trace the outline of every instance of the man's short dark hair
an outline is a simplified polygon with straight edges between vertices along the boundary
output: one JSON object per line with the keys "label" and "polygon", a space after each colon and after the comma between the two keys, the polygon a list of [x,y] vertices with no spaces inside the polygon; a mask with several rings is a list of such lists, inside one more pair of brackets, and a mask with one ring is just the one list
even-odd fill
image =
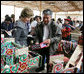
{"label": "man's short dark hair", "polygon": [[52,21],[55,21],[54,17],[53,19],[52,17]]}
{"label": "man's short dark hair", "polygon": [[37,14],[34,18],[35,21],[38,16],[37,17]]}
{"label": "man's short dark hair", "polygon": [[79,23],[79,20],[75,21],[78,23]]}
{"label": "man's short dark hair", "polygon": [[6,16],[5,14],[5,18],[9,17],[8,13]]}
{"label": "man's short dark hair", "polygon": [[11,17],[7,17],[5,20],[5,21],[9,21],[12,22]]}
{"label": "man's short dark hair", "polygon": [[40,21],[41,20],[41,16],[36,16],[35,15],[34,20],[35,20],[39,17]]}

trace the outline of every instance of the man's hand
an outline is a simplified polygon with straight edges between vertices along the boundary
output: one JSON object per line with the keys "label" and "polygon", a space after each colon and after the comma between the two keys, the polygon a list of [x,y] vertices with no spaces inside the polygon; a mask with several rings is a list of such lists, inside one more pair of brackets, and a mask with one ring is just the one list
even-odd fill
{"label": "man's hand", "polygon": [[50,45],[50,39],[48,39],[42,42],[42,43],[46,44],[48,48]]}

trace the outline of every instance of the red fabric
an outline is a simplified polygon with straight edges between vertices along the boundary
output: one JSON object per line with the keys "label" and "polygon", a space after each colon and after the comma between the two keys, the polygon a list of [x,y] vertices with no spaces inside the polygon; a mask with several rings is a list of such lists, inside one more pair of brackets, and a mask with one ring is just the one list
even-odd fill
{"label": "red fabric", "polygon": [[66,27],[60,31],[62,31],[62,37],[66,37],[70,35],[71,34],[70,30],[71,32],[71,28],[67,25],[68,26],[64,26]]}
{"label": "red fabric", "polygon": [[78,44],[83,45],[83,36],[82,35],[79,37]]}
{"label": "red fabric", "polygon": [[63,20],[72,21],[69,19],[65,19]]}
{"label": "red fabric", "polygon": [[70,32],[71,30],[71,29],[66,27],[65,31]]}
{"label": "red fabric", "polygon": [[66,37],[70,35],[72,33],[70,32],[66,32],[68,31],[63,32],[64,30],[62,32],[62,37]]}
{"label": "red fabric", "polygon": [[56,51],[63,51],[61,45],[60,46],[61,42],[59,42],[58,46],[58,50]]}

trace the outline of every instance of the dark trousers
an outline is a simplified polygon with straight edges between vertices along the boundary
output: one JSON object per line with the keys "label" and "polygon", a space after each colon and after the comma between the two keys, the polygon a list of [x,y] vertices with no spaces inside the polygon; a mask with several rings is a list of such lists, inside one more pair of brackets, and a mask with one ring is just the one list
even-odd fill
{"label": "dark trousers", "polygon": [[[45,68],[45,62],[44,64],[45,58],[46,55],[47,68],[47,73],[49,70],[49,48],[42,48],[44,49],[40,49],[36,52],[38,53],[42,56],[42,60],[40,64],[38,65],[42,68]],[[42,64],[41,65],[41,63],[42,63]]]}

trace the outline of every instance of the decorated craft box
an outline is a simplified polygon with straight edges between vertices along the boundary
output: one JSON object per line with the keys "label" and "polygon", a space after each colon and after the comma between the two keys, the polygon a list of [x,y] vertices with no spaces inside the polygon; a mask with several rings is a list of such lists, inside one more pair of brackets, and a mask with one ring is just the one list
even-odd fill
{"label": "decorated craft box", "polygon": [[28,73],[30,72],[26,69],[26,65],[24,64],[18,64],[20,63],[12,65],[8,66],[10,65],[5,65],[3,69],[2,68],[1,73]]}
{"label": "decorated craft box", "polygon": [[56,73],[61,73],[62,69],[63,70],[64,61],[63,58],[64,60],[64,55],[63,54],[59,54],[57,55],[51,55],[50,58],[50,62],[48,63],[52,64],[52,70],[49,72]]}
{"label": "decorated craft box", "polygon": [[31,51],[30,53],[29,51],[28,58],[28,69],[32,68],[33,67],[39,67],[39,63],[41,65],[42,56],[37,53]]}
{"label": "decorated craft box", "polygon": [[[5,64],[9,65],[13,65],[14,64],[14,60],[15,52],[16,48],[13,46],[11,42],[5,42],[1,44],[1,55],[3,58],[0,58],[4,60]],[[4,56],[5,57],[3,57],[3,56]]]}
{"label": "decorated craft box", "polygon": [[38,67],[40,62],[41,62],[42,57],[40,57],[42,56],[37,53],[30,51],[26,50],[29,48],[27,46],[26,48],[22,49],[24,48],[20,49],[18,49],[15,51],[15,55],[18,59],[19,57],[19,63],[22,64],[20,63],[25,63],[29,66],[26,67],[29,69],[36,66]]}
{"label": "decorated craft box", "polygon": [[[28,58],[27,58],[27,55],[28,55],[28,48],[23,48],[23,49],[20,49],[21,51],[19,51],[18,49],[16,49],[14,54],[14,58],[13,55],[10,55],[10,56],[7,55],[6,57],[6,60],[5,60],[6,64],[4,66],[2,66],[2,71],[1,71],[2,73],[25,73],[26,72],[26,73],[29,71],[27,69],[28,68],[28,61],[27,62]],[[18,53],[16,52],[17,51],[21,52],[21,54]],[[15,55],[17,53],[17,55]],[[24,50],[24,51],[21,50]],[[22,53],[22,52],[24,52]],[[22,51],[22,52],[21,52]],[[10,58],[11,57],[11,58]]]}
{"label": "decorated craft box", "polygon": [[[4,73],[5,73],[7,69],[7,71],[10,69],[7,68],[5,69],[6,66],[10,66],[8,67],[15,65],[16,62],[15,51],[20,48],[22,47],[16,46],[17,44],[13,42],[9,41],[5,41],[5,39],[3,38],[1,38],[1,72]],[[14,46],[14,44],[15,44],[15,45]],[[10,72],[9,71],[9,73],[10,73]]]}
{"label": "decorated craft box", "polygon": [[[41,57],[42,57],[38,54],[37,53],[29,52],[27,51],[29,49],[25,48],[18,50],[15,51],[15,54],[17,54],[17,55],[15,55],[14,57],[13,56],[9,56],[7,55],[6,57],[5,55],[2,55],[3,56],[3,59],[1,59],[2,60],[2,65],[1,66],[2,68],[1,68],[1,71],[2,73],[29,73],[29,69],[36,66],[39,66],[39,62]],[[6,62],[4,65],[3,61]],[[5,67],[6,65],[10,67]],[[18,53],[18,52],[21,52],[21,53]],[[22,53],[23,52],[23,53]],[[18,53],[18,54],[17,54]],[[29,55],[28,55],[29,54]],[[11,57],[11,58],[10,57]],[[5,60],[4,60],[5,59]]]}
{"label": "decorated craft box", "polygon": [[34,52],[30,51],[27,50],[29,50],[28,47],[22,47],[19,45],[10,40],[6,39],[5,41],[3,37],[2,39],[1,44],[1,73],[29,73],[29,69],[33,67],[39,66],[39,64],[41,57],[40,55]]}
{"label": "decorated craft box", "polygon": [[61,73],[63,70],[64,61],[62,61],[58,59],[57,59],[53,61],[53,66],[52,73]]}

